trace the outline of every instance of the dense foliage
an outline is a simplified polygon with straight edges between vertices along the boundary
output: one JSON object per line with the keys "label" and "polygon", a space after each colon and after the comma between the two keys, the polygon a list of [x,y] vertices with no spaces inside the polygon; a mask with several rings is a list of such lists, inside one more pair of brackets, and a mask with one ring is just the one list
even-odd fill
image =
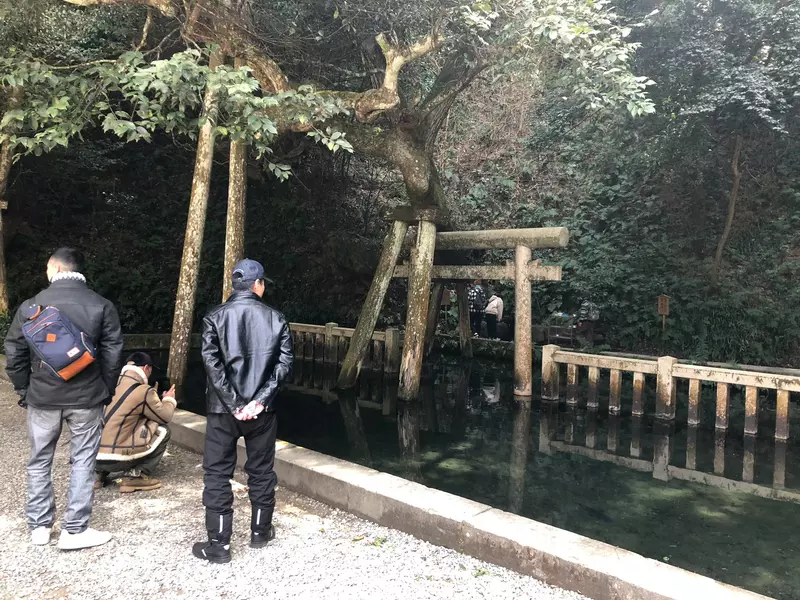
{"label": "dense foliage", "polygon": [[[600,305],[612,347],[709,359],[800,364],[800,288],[797,284],[800,212],[800,150],[798,118],[800,91],[800,6],[776,0],[622,2],[616,7],[631,20],[596,23],[613,15],[607,4],[521,0],[496,4],[478,3],[448,21],[447,57],[461,44],[468,62],[486,58],[474,49],[499,49],[492,67],[481,68],[441,125],[435,152],[443,189],[464,227],[569,226],[572,237],[568,250],[540,254],[565,266],[564,283],[536,286],[534,307],[540,320],[553,310],[573,310],[587,297]],[[41,157],[24,157],[14,169],[6,228],[12,304],[39,288],[44,256],[66,238],[89,249],[92,282],[119,303],[127,330],[162,331],[169,329],[194,155],[187,136],[164,136],[162,122],[148,129],[152,143],[128,145],[83,126],[86,140]],[[270,163],[290,166],[296,177],[280,184],[253,162],[249,187],[247,254],[262,259],[277,283],[271,298],[295,321],[353,323],[372,275],[385,226],[380,215],[385,208],[407,201],[403,178],[377,156],[332,154],[320,150],[305,133],[272,141]],[[251,4],[255,28],[270,33],[265,43],[295,80],[354,90],[374,79],[381,66],[373,35],[388,30],[404,41],[423,36],[433,16],[415,4],[403,11],[390,0],[330,5],[330,10],[288,1]],[[46,10],[28,41],[25,65],[86,62],[126,52],[139,35],[142,10],[123,6],[112,26],[106,9],[92,9],[57,38]],[[223,149],[215,173],[204,251],[198,312],[218,301],[221,285],[226,182]],[[405,106],[420,106],[441,81],[441,58],[431,57],[411,65],[399,89]],[[624,42],[624,61],[633,60],[634,74],[611,72],[608,88],[596,69],[614,69]],[[671,296],[671,312],[664,337],[655,307],[658,294]],[[398,323],[405,299],[398,283],[384,318]],[[625,113],[597,108],[618,105],[627,85],[638,101]],[[119,121],[135,121],[116,90],[109,106],[124,112]],[[408,113],[397,112],[379,127],[405,127]],[[596,25],[616,34],[585,45]],[[188,60],[194,73],[204,70],[193,54],[163,60]],[[510,314],[514,310],[512,288],[499,285]],[[50,1],[51,10],[74,19],[74,9]],[[151,70],[156,54],[129,55]],[[190,130],[199,115],[189,109],[180,130]],[[505,260],[503,253],[487,253],[474,260]],[[251,77],[230,68],[225,76]],[[535,20],[514,19],[523,10]],[[19,34],[6,27],[4,40]]]}

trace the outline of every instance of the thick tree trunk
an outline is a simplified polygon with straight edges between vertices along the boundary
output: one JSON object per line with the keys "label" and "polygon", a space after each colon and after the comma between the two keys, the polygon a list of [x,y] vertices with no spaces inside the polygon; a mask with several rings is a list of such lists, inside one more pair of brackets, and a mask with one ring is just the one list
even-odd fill
{"label": "thick tree trunk", "polygon": [[409,298],[400,375],[399,397],[409,402],[418,399],[423,358],[428,307],[430,302],[431,276],[434,254],[436,234],[436,225],[426,221],[420,221],[417,233],[417,242],[413,252],[411,271],[408,282],[409,290]]}
{"label": "thick tree trunk", "polygon": [[[184,381],[188,359],[194,315],[200,259],[203,241],[214,153],[214,124],[216,108],[216,100],[214,92],[208,89],[204,99],[204,113],[206,120],[199,132],[195,166],[176,301],[168,367],[168,375],[172,381],[180,390]],[[222,61],[222,57],[217,51],[210,56],[210,68],[216,68]]]}
{"label": "thick tree trunk", "polygon": [[[13,149],[10,143],[4,142],[0,148],[0,314],[7,313],[9,309],[5,252],[5,244],[3,228],[3,207],[7,207],[7,193],[11,168],[13,160]],[[12,89],[7,101],[6,110],[13,110],[21,104],[23,96],[23,87],[17,86]]]}
{"label": "thick tree trunk", "polygon": [[402,221],[394,221],[384,241],[381,255],[375,275],[367,295],[353,336],[337,382],[337,387],[341,389],[348,389],[354,386],[359,374],[363,360],[369,346],[398,257],[409,225]]}
{"label": "thick tree trunk", "polygon": [[231,274],[237,262],[244,258],[246,211],[247,177],[247,145],[241,141],[232,141],[230,150],[228,203],[225,246],[222,302],[226,301],[232,291]]}
{"label": "thick tree trunk", "polygon": [[738,135],[735,143],[733,157],[731,165],[733,178],[731,190],[729,198],[727,216],[724,229],[718,243],[710,276],[712,287],[716,287],[719,281],[720,273],[724,250],[731,233],[741,182],[740,159],[743,143],[742,135]]}

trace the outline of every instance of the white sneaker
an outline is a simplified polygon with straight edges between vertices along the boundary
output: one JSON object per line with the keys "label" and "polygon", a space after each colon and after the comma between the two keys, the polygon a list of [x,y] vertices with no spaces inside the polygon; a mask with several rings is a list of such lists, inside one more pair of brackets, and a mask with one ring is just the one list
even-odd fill
{"label": "white sneaker", "polygon": [[31,533],[31,543],[36,546],[44,546],[49,544],[51,535],[52,528],[48,527],[41,526],[34,529]]}
{"label": "white sneaker", "polygon": [[58,548],[62,550],[76,550],[99,546],[105,544],[110,541],[112,537],[110,533],[106,532],[102,532],[88,527],[85,531],[76,534],[72,534],[63,529],[58,542]]}

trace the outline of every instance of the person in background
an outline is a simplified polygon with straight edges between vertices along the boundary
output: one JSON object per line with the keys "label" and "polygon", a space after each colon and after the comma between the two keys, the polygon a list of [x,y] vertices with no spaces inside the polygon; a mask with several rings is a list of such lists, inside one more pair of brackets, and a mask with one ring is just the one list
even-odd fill
{"label": "person in background", "polygon": [[[104,406],[111,398],[119,372],[123,338],[117,310],[112,303],[88,288],[84,274],[84,258],[81,252],[72,248],[61,248],[52,255],[47,264],[47,277],[51,285],[33,298],[25,301],[17,312],[5,340],[7,372],[20,399],[20,406],[27,406],[27,418],[31,452],[27,468],[28,482],[27,519],[33,545],[49,544],[56,511],[52,479],[52,468],[56,446],[65,422],[70,430],[70,457],[71,469],[65,512],[58,547],[64,550],[74,550],[103,545],[111,539],[111,533],[98,531],[89,527],[93,504],[95,463],[102,432]],[[29,311],[38,307],[56,307],[95,346],[97,359],[70,379],[64,380],[33,353],[23,332],[23,324],[30,318]]]}
{"label": "person in background", "polygon": [[499,339],[497,333],[497,326],[498,322],[502,321],[503,313],[503,302],[501,298],[494,293],[492,293],[485,308],[485,315],[487,327],[487,334],[490,339]]}
{"label": "person in background", "polygon": [[481,333],[481,326],[486,306],[486,295],[481,284],[480,280],[476,280],[470,288],[468,292],[468,298],[471,329],[474,337],[479,337]]}
{"label": "person in background", "polygon": [[207,378],[207,423],[203,463],[204,473],[203,503],[206,509],[205,519],[208,541],[195,543],[192,549],[194,556],[215,563],[226,563],[231,561],[230,544],[233,526],[233,496],[231,482],[236,467],[238,438],[244,437],[247,459],[245,464],[251,507],[251,548],[262,548],[276,536],[272,523],[277,479],[274,469],[277,423],[273,405],[281,384],[291,377],[293,358],[292,337],[287,323],[282,314],[262,302],[266,282],[263,265],[245,258],[236,265],[232,274],[233,294],[225,303],[213,309],[204,319],[201,351]]}
{"label": "person in background", "polygon": [[156,389],[149,386],[148,382],[153,370],[153,362],[148,354],[137,351],[128,357],[120,375],[112,401],[105,411],[105,424],[96,465],[98,476],[95,488],[104,487],[115,473],[123,473],[127,475],[120,480],[119,492],[124,493],[153,490],[161,487],[161,482],[151,476],[164,454],[170,438],[170,431],[166,425],[171,421],[176,408],[175,389],[174,385],[160,397]]}

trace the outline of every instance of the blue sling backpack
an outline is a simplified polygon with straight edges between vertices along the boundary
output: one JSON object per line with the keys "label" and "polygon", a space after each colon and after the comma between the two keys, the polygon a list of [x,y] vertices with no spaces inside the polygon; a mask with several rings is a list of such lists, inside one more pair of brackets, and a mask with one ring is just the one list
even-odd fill
{"label": "blue sling backpack", "polygon": [[57,376],[64,381],[68,381],[84,370],[96,360],[96,349],[85,333],[78,329],[66,315],[53,306],[43,307],[35,305],[27,308],[24,314],[27,318],[22,327],[23,334],[31,348],[41,361],[45,365]]}

